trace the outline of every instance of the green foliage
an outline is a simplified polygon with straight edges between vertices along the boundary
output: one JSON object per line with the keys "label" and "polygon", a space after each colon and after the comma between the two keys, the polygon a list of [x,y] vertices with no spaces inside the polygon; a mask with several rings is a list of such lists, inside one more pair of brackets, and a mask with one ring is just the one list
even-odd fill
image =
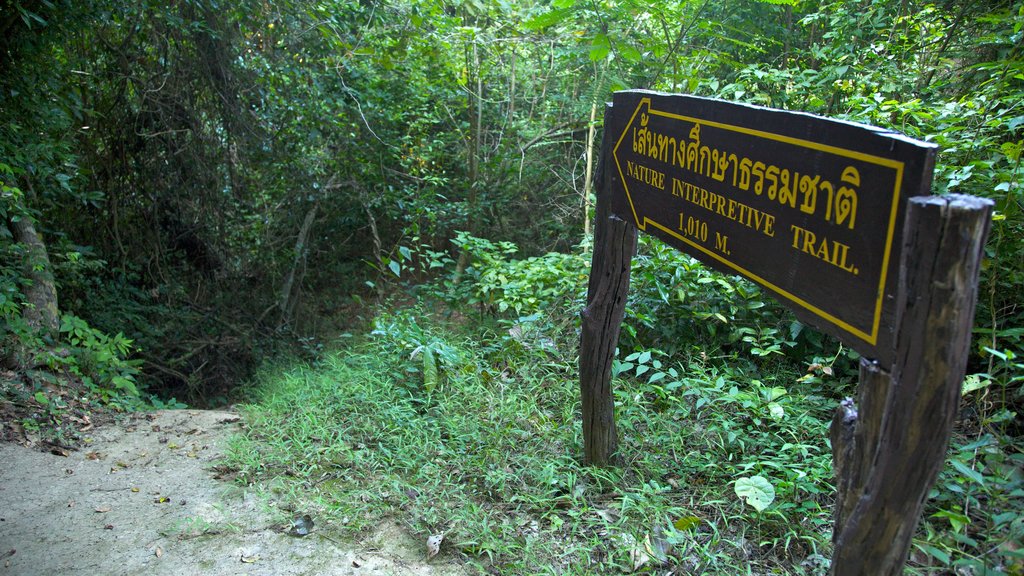
{"label": "green foliage", "polygon": [[449,344],[445,334],[436,330],[428,317],[421,317],[411,310],[397,313],[378,315],[374,320],[370,336],[385,350],[391,351],[389,356],[396,366],[400,366],[404,377],[401,381],[403,387],[418,401],[426,402],[437,387],[444,383],[446,375],[461,369],[467,361],[462,350]]}
{"label": "green foliage", "polygon": [[752,477],[742,477],[737,479],[734,486],[734,490],[737,496],[741,498],[758,512],[764,511],[775,499],[775,492],[773,486],[768,480],[761,476],[757,475]]}
{"label": "green foliage", "polygon": [[[258,481],[274,498],[312,511],[348,535],[396,515],[419,534],[446,532],[447,552],[463,557],[480,572],[604,574],[631,569],[645,541],[662,552],[645,560],[649,566],[721,573],[797,564],[828,546],[829,456],[823,441],[831,405],[810,393],[749,380],[749,375],[697,360],[685,367],[658,351],[639,352],[618,366],[617,401],[624,451],[630,463],[620,471],[583,468],[574,458],[581,448],[574,348],[523,346],[524,336],[467,323],[446,323],[419,310],[381,311],[373,333],[346,351],[327,353],[317,369],[296,364],[283,370],[269,366],[260,381],[256,403],[246,407],[247,433],[233,443],[231,459],[243,482]],[[757,515],[733,492],[736,479],[762,477],[774,487],[776,499]],[[429,388],[428,350],[438,373],[435,386]],[[737,543],[746,538],[752,539],[751,550]]]}
{"label": "green foliage", "polygon": [[[746,361],[765,363],[783,357],[799,361],[814,356],[827,356],[837,346],[832,339],[804,326],[770,296],[749,281],[713,271],[655,239],[641,237],[639,253],[633,260],[630,296],[623,330],[628,339],[622,343],[627,347],[642,347],[656,344],[672,353],[693,345],[714,354],[723,353],[736,355]],[[854,357],[844,352],[841,363],[846,370]]]}
{"label": "green foliage", "polygon": [[84,385],[104,402],[120,405],[131,406],[137,403],[140,393],[136,383],[141,361],[127,359],[132,350],[132,342],[121,333],[110,336],[91,327],[82,319],[66,313],[61,319],[60,331],[64,340],[69,344],[69,355],[65,357],[58,355],[51,356],[51,362],[80,377]]}
{"label": "green foliage", "polygon": [[1012,443],[988,433],[974,439],[958,439],[950,453],[949,464],[940,476],[927,509],[923,535],[915,541],[915,547],[922,552],[922,564],[954,570],[970,570],[977,574],[1012,573],[1022,565],[1024,558],[1018,545],[1024,535],[1024,525],[1018,512],[1012,511],[1024,488],[1024,477],[1020,474],[1024,459]]}
{"label": "green foliage", "polygon": [[[592,116],[615,88],[638,87],[687,92],[816,113],[891,128],[942,146],[934,174],[936,193],[967,192],[997,202],[984,268],[958,450],[935,493],[913,562],[923,570],[1019,571],[1018,482],[1020,418],[1024,405],[1024,211],[1021,204],[1024,4],[1020,2],[733,2],[624,0],[613,2],[353,2],[125,2],[13,2],[0,18],[0,336],[9,365],[38,356],[114,404],[133,405],[142,389],[201,403],[223,403],[257,360],[288,346],[317,361],[324,373],[301,370],[264,385],[266,409],[253,408],[257,423],[245,468],[250,477],[329,475],[315,496],[359,527],[408,504],[419,529],[453,528],[460,553],[517,572],[630,572],[644,544],[685,573],[809,572],[827,546],[830,470],[823,440],[833,404],[855,379],[857,355],[797,321],[765,292],[748,282],[710,270],[646,237],[635,260],[615,383],[625,451],[639,456],[614,473],[585,470],[575,462],[575,342],[589,272],[584,227]],[[28,251],[13,239],[9,223],[29,217],[44,236],[66,316],[56,340],[32,332],[23,319]],[[417,309],[378,314],[365,342],[348,355],[325,353],[322,340],[357,320],[368,283],[379,302],[399,290],[448,303],[452,327]],[[41,375],[20,400],[58,419],[66,399]],[[775,500],[754,511],[736,495],[737,481],[756,477],[774,488]],[[295,472],[295,450],[311,464]]]}
{"label": "green foliage", "polygon": [[586,283],[588,258],[579,253],[568,254],[551,252],[544,255],[518,259],[510,258],[519,251],[514,244],[506,241],[496,242],[474,237],[465,232],[458,232],[453,242],[460,249],[469,254],[472,262],[466,271],[465,287],[457,287],[460,303],[496,311],[500,315],[507,313],[522,316],[567,308],[572,303],[581,304],[583,297],[582,288]]}

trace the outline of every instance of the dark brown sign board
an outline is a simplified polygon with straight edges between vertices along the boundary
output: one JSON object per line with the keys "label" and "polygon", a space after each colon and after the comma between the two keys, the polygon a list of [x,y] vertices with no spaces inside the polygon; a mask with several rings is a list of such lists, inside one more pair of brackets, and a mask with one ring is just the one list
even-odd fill
{"label": "dark brown sign board", "polygon": [[893,132],[860,124],[706,98],[633,90],[615,93],[611,113],[606,120],[606,139],[611,139],[610,158],[606,159],[613,214],[720,271],[742,275],[770,291],[803,321],[833,335],[868,358],[889,367],[893,354],[892,338],[902,222],[908,197],[929,194],[937,146]]}

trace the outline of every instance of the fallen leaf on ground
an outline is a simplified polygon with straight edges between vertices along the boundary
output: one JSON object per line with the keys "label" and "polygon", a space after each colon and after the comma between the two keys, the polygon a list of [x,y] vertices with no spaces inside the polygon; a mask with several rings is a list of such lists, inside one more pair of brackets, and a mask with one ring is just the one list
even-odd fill
{"label": "fallen leaf on ground", "polygon": [[608,523],[612,524],[616,522],[618,518],[618,514],[608,510],[598,508],[595,511],[598,516],[603,520]]}
{"label": "fallen leaf on ground", "polygon": [[664,533],[662,527],[657,527],[652,535],[649,533],[645,540],[645,550],[650,557],[658,562],[659,565],[664,565],[668,560],[668,554],[672,547]]}
{"label": "fallen leaf on ground", "polygon": [[438,554],[440,550],[440,546],[444,536],[443,534],[435,534],[427,538],[427,559],[429,560]]}
{"label": "fallen leaf on ground", "polygon": [[94,452],[89,452],[86,454],[86,458],[90,460],[97,460],[101,458],[101,456],[98,452],[92,451]]}
{"label": "fallen leaf on ground", "polygon": [[682,517],[674,521],[673,524],[676,530],[685,531],[695,528],[700,525],[700,519],[696,516],[691,515]]}
{"label": "fallen leaf on ground", "polygon": [[96,507],[95,512],[100,513],[104,513],[109,512],[113,509],[109,506],[104,506],[100,507]]}
{"label": "fallen leaf on ground", "polygon": [[312,530],[314,526],[314,522],[309,514],[296,518],[293,523],[293,528],[296,535],[303,536],[308,535]]}
{"label": "fallen leaf on ground", "polygon": [[[631,572],[637,572],[642,568],[650,561],[650,557],[646,551],[644,546],[636,542],[636,540],[629,535],[624,535],[622,539],[624,544],[630,546],[629,554],[630,558],[630,564],[632,568]],[[649,547],[649,537],[646,537],[647,543]]]}
{"label": "fallen leaf on ground", "polygon": [[158,558],[162,557],[163,553],[163,551],[161,547],[157,547],[154,553],[157,558]]}
{"label": "fallen leaf on ground", "polygon": [[255,555],[249,556],[242,555],[240,559],[242,563],[254,563],[258,561],[259,560],[259,556],[260,555],[256,554]]}
{"label": "fallen leaf on ground", "polygon": [[166,503],[170,502],[171,498],[164,496],[160,496],[154,500],[154,503],[158,503],[158,504],[162,503]]}

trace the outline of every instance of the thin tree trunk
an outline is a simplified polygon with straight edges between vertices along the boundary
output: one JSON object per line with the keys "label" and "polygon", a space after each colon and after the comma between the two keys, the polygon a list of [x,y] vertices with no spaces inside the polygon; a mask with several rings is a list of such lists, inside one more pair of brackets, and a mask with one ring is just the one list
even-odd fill
{"label": "thin tree trunk", "polygon": [[591,217],[590,219],[591,206],[590,195],[592,191],[593,173],[594,141],[596,129],[595,122],[597,106],[597,101],[595,97],[592,103],[589,121],[589,125],[586,143],[586,161],[585,178],[583,194],[583,201],[584,209],[583,213],[584,225],[584,239],[590,238],[591,234]]}
{"label": "thin tree trunk", "polygon": [[304,276],[308,237],[318,209],[318,203],[314,203],[305,216],[304,220],[297,237],[294,252],[293,264],[287,275],[281,293],[279,306],[281,310],[281,320],[279,326],[285,326],[292,323],[296,306],[298,301],[299,287]]}
{"label": "thin tree trunk", "polygon": [[[376,220],[371,211],[368,204],[363,203],[363,206],[368,218],[371,230],[374,248],[373,252],[378,271],[382,274],[384,269],[382,244],[376,224]],[[382,299],[384,295],[383,287],[379,281],[374,284],[378,299]]]}
{"label": "thin tree trunk", "polygon": [[[472,71],[475,77],[475,90],[469,98],[470,136],[467,148],[468,156],[468,181],[467,205],[468,219],[467,224],[468,232],[475,235],[478,208],[477,204],[478,199],[479,161],[481,142],[482,107],[482,79],[480,73],[480,63],[476,40],[473,41],[471,56],[467,52],[467,69]],[[465,250],[461,250],[452,281],[452,287],[457,286],[469,263],[469,253]]]}
{"label": "thin tree trunk", "polygon": [[[590,238],[592,232],[590,215],[591,209],[590,195],[593,189],[594,143],[596,132],[596,114],[604,82],[604,76],[608,68],[604,67],[597,75],[596,82],[591,99],[592,104],[590,114],[586,144],[586,170],[583,195],[584,213],[584,238]],[[595,63],[595,73],[599,66]]]}

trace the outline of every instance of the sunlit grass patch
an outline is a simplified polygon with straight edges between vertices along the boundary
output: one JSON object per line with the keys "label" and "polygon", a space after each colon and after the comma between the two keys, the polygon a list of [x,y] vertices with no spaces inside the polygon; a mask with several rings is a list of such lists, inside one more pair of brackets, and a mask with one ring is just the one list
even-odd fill
{"label": "sunlit grass patch", "polygon": [[[498,327],[467,332],[407,311],[381,315],[376,332],[347,349],[324,356],[315,368],[299,365],[265,372],[255,403],[245,408],[248,432],[233,443],[231,458],[243,481],[262,485],[283,506],[312,512],[330,521],[332,530],[355,537],[391,517],[419,535],[445,533],[443,548],[482,568],[490,566],[508,574],[595,574],[653,568],[690,573],[816,573],[808,563],[827,549],[831,469],[825,440],[829,407],[825,400],[782,388],[794,376],[783,372],[754,378],[700,359],[679,362],[654,354],[666,374],[656,388],[633,370],[619,374],[616,395],[622,466],[607,470],[582,467],[578,388],[573,353],[524,344],[521,334]],[[773,484],[776,500],[759,512],[734,494],[735,480],[757,474]]]}

